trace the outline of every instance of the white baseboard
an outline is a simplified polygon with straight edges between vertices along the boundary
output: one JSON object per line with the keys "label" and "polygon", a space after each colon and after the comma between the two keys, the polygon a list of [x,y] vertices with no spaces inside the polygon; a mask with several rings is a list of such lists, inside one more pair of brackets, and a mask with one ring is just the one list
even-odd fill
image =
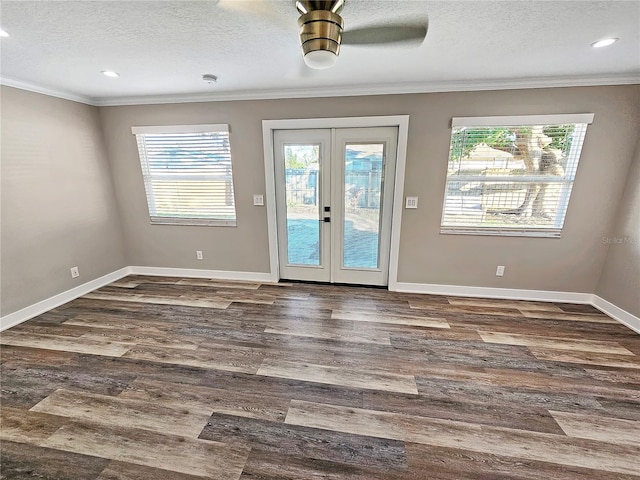
{"label": "white baseboard", "polygon": [[90,292],[122,278],[126,276],[130,273],[130,267],[125,267],[108,274],[36,303],[10,314],[4,316],[0,318],[0,331],[5,330],[75,299]]}
{"label": "white baseboard", "polygon": [[593,294],[573,292],[563,292],[539,290],[514,289],[483,287],[412,283],[398,282],[395,286],[395,291],[407,293],[415,293],[445,295],[454,296],[522,300],[550,302],[560,302],[584,304],[590,304],[593,298]]}
{"label": "white baseboard", "polygon": [[604,299],[596,295],[593,295],[593,300],[592,305],[600,310],[604,313],[638,333],[640,333],[640,318],[634,315]]}
{"label": "white baseboard", "polygon": [[395,286],[394,291],[409,293],[432,294],[453,296],[536,301],[551,302],[561,302],[579,304],[590,304],[634,331],[640,334],[640,318],[624,310],[594,294],[574,292],[564,292],[537,290],[515,289],[429,284],[398,282]]}
{"label": "white baseboard", "polygon": [[[118,270],[29,306],[0,318],[0,331],[5,330],[124,277],[130,274],[195,278],[207,278],[214,279],[273,283],[279,281],[271,273],[211,270],[130,266]],[[481,287],[397,282],[392,290],[398,292],[486,298],[590,304],[640,334],[640,318],[635,316],[598,296],[587,293]]]}
{"label": "white baseboard", "polygon": [[269,273],[212,270],[196,269],[170,268],[154,267],[130,266],[130,273],[133,274],[155,276],[183,277],[192,278],[204,278],[224,280],[229,280],[253,282],[263,282],[274,283],[279,280]]}

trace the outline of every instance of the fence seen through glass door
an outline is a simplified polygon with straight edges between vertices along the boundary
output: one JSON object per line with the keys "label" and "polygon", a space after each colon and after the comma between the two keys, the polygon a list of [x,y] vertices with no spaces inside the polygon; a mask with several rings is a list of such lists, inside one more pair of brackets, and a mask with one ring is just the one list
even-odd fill
{"label": "fence seen through glass door", "polygon": [[384,144],[378,144],[347,144],[345,148],[344,161],[344,198],[343,253],[342,266],[349,268],[379,268],[379,248],[381,211],[382,178],[384,151]]}
{"label": "fence seen through glass door", "polygon": [[320,264],[319,246],[320,242],[319,203],[318,181],[319,163],[319,145],[284,145],[285,163],[285,178],[288,248],[287,247],[288,263],[292,265],[312,265],[316,266]]}

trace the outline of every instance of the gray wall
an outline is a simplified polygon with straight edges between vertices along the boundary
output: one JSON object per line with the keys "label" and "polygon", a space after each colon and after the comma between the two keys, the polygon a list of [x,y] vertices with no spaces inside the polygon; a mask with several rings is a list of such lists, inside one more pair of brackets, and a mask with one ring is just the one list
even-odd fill
{"label": "gray wall", "polygon": [[[399,261],[399,282],[407,282],[584,292],[593,292],[638,315],[638,155],[629,176],[640,127],[640,86],[624,86],[518,90],[310,99],[300,99],[129,106],[96,108],[3,86],[2,91],[2,315],[7,314],[127,265],[261,272],[269,271],[266,210],[252,205],[252,193],[265,193],[261,120],[272,119],[410,114],[410,123],[405,194],[420,196],[419,210],[404,210]],[[589,128],[562,238],[550,239],[439,235],[451,118],[457,116],[579,113],[595,112],[595,121]],[[198,123],[230,123],[238,222],[238,227],[185,227],[150,225],[135,140],[130,129],[133,125],[193,124]],[[606,245],[602,237],[632,238],[635,243]],[[81,277],[71,280],[69,266],[80,266]],[[506,265],[505,277],[495,277],[495,266]],[[195,249],[205,251],[205,261],[195,260]]]}
{"label": "gray wall", "polygon": [[608,244],[608,251],[605,263],[596,293],[606,300],[640,318],[640,140],[637,146],[634,162],[628,175],[627,181],[614,228],[604,239]]}
{"label": "gray wall", "polygon": [[[410,114],[410,121],[405,194],[420,196],[419,209],[403,211],[398,281],[406,282],[583,292],[595,292],[608,249],[601,239],[612,231],[616,210],[637,142],[640,113],[640,86],[588,87],[329,98],[223,102],[109,107],[100,109],[126,240],[127,263],[133,265],[261,272],[269,272],[266,212],[264,208],[252,206],[252,194],[265,192],[261,120],[272,119]],[[595,122],[589,127],[562,238],[556,239],[440,235],[439,231],[452,117],[595,112]],[[238,227],[182,227],[150,225],[135,140],[130,128],[135,125],[192,124],[199,123],[230,123],[238,222]],[[505,277],[495,277],[496,265],[506,265]],[[195,249],[204,251],[205,261],[197,261],[194,254]]]}
{"label": "gray wall", "polygon": [[[2,86],[1,91],[1,256],[2,315],[6,315],[125,266],[122,235],[97,108],[65,100]],[[79,266],[81,276],[72,280],[69,268]]]}

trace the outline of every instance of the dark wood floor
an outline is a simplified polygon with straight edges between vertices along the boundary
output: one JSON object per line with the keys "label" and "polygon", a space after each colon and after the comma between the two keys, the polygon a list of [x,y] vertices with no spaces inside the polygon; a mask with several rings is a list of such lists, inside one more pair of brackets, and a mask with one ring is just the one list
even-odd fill
{"label": "dark wood floor", "polygon": [[640,479],[640,336],[589,306],[400,294],[372,288],[295,284],[247,284],[188,279],[130,276],[2,333],[1,338],[1,479],[158,480],[390,479]]}

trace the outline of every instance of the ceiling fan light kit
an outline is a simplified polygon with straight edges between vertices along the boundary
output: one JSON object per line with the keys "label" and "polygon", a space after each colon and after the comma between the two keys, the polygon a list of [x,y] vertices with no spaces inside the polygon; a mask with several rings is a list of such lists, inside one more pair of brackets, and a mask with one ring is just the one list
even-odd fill
{"label": "ceiling fan light kit", "polygon": [[302,14],[298,20],[300,31],[300,38],[305,64],[314,69],[328,69],[336,63],[340,48],[344,24],[339,12],[344,4],[344,0],[337,1],[300,1],[296,3],[298,10]]}

